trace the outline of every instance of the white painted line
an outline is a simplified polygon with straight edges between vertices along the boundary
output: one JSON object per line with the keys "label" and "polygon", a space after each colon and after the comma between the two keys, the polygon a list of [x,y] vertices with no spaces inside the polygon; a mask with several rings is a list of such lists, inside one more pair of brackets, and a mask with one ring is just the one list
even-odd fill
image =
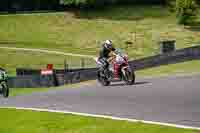
{"label": "white painted line", "polygon": [[134,122],[139,122],[147,124],[150,124],[159,125],[172,127],[179,128],[187,129],[200,130],[200,127],[196,127],[188,126],[173,124],[167,123],[158,122],[150,121],[140,120],[125,118],[110,116],[102,115],[92,114],[84,113],[74,112],[68,111],[56,110],[44,109],[36,108],[32,108],[16,107],[0,107],[0,109],[9,109],[26,110],[36,111],[43,112],[49,112],[56,113],[69,114],[83,116],[91,117],[100,118],[108,119],[117,120],[123,121]]}
{"label": "white painted line", "polygon": [[78,54],[68,53],[57,51],[53,51],[41,49],[36,49],[24,48],[10,47],[2,47],[1,45],[0,49],[16,50],[25,51],[39,52],[51,54],[63,55],[70,56],[80,57],[91,58],[95,60],[96,57],[94,56],[88,55],[84,55]]}

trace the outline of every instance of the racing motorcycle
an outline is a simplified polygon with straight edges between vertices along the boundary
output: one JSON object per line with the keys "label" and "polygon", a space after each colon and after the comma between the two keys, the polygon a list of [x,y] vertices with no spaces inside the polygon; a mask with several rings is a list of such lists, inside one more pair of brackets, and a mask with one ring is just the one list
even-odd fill
{"label": "racing motorcycle", "polygon": [[111,81],[124,81],[127,85],[131,85],[135,83],[135,74],[134,70],[131,69],[128,62],[128,55],[124,54],[121,49],[114,50],[116,51],[112,53],[115,56],[111,57],[111,62],[109,58],[109,63],[110,61],[109,66],[107,69],[103,68],[103,65],[101,61],[97,58],[96,60],[98,69],[97,74],[98,83],[99,81],[103,86],[107,86],[110,85]]}
{"label": "racing motorcycle", "polygon": [[8,79],[6,72],[0,70],[0,94],[2,94],[6,99],[9,95],[9,86],[8,88],[7,77]]}

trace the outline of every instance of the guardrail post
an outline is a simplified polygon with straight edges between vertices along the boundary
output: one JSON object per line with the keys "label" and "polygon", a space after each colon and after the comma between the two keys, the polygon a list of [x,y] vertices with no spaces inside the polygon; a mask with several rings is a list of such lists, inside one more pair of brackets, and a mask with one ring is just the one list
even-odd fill
{"label": "guardrail post", "polygon": [[84,69],[85,67],[85,59],[83,57],[81,60],[81,68]]}

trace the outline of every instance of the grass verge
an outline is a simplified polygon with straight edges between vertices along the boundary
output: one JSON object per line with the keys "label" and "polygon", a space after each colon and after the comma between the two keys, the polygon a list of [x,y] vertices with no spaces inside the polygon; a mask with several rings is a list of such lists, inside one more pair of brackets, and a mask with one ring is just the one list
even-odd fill
{"label": "grass verge", "polygon": [[49,64],[54,64],[54,68],[60,69],[64,69],[64,62],[66,61],[67,65],[68,63],[68,68],[80,68],[82,67],[82,63],[84,60],[84,67],[92,67],[96,66],[95,61],[92,59],[87,58],[83,57],[78,57],[59,55],[53,54],[49,54],[37,52],[23,51],[19,51],[3,49],[0,49],[0,67],[5,68],[8,72],[9,75],[15,75],[16,71],[16,68],[27,68],[38,69],[42,69],[46,68],[46,65]]}
{"label": "grass verge", "polygon": [[153,68],[137,71],[136,73],[139,77],[143,77],[147,76],[151,77],[162,76],[167,76],[177,74],[187,74],[196,73],[200,73],[200,68],[199,70],[200,64],[200,60],[194,60],[192,61],[191,61],[180,63],[167,65]]}
{"label": "grass verge", "polygon": [[3,133],[28,133],[26,132],[33,133],[103,133],[119,133],[123,132],[128,133],[179,133],[199,133],[200,131],[195,130],[181,129],[170,127],[154,125],[149,124],[145,124],[137,122],[138,123],[133,123],[125,121],[117,121],[106,119],[77,116],[68,114],[63,114],[43,112],[38,112],[21,110],[9,109],[0,109],[0,117],[1,115],[0,124],[0,132]]}

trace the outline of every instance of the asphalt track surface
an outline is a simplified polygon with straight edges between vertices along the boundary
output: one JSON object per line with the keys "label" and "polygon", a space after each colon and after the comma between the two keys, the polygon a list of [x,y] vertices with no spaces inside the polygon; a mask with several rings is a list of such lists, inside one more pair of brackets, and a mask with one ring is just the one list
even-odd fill
{"label": "asphalt track surface", "polygon": [[103,87],[98,84],[94,83],[71,89],[67,88],[64,90],[52,90],[54,91],[36,93],[29,95],[10,97],[8,99],[0,98],[0,107],[14,107],[37,108],[57,110],[64,110],[68,111],[112,116],[126,118],[150,121],[162,122],[187,126],[200,127],[200,75],[194,75],[192,76],[181,76],[169,77],[155,78],[137,79],[136,85],[128,86],[121,83],[114,83],[108,87]]}

